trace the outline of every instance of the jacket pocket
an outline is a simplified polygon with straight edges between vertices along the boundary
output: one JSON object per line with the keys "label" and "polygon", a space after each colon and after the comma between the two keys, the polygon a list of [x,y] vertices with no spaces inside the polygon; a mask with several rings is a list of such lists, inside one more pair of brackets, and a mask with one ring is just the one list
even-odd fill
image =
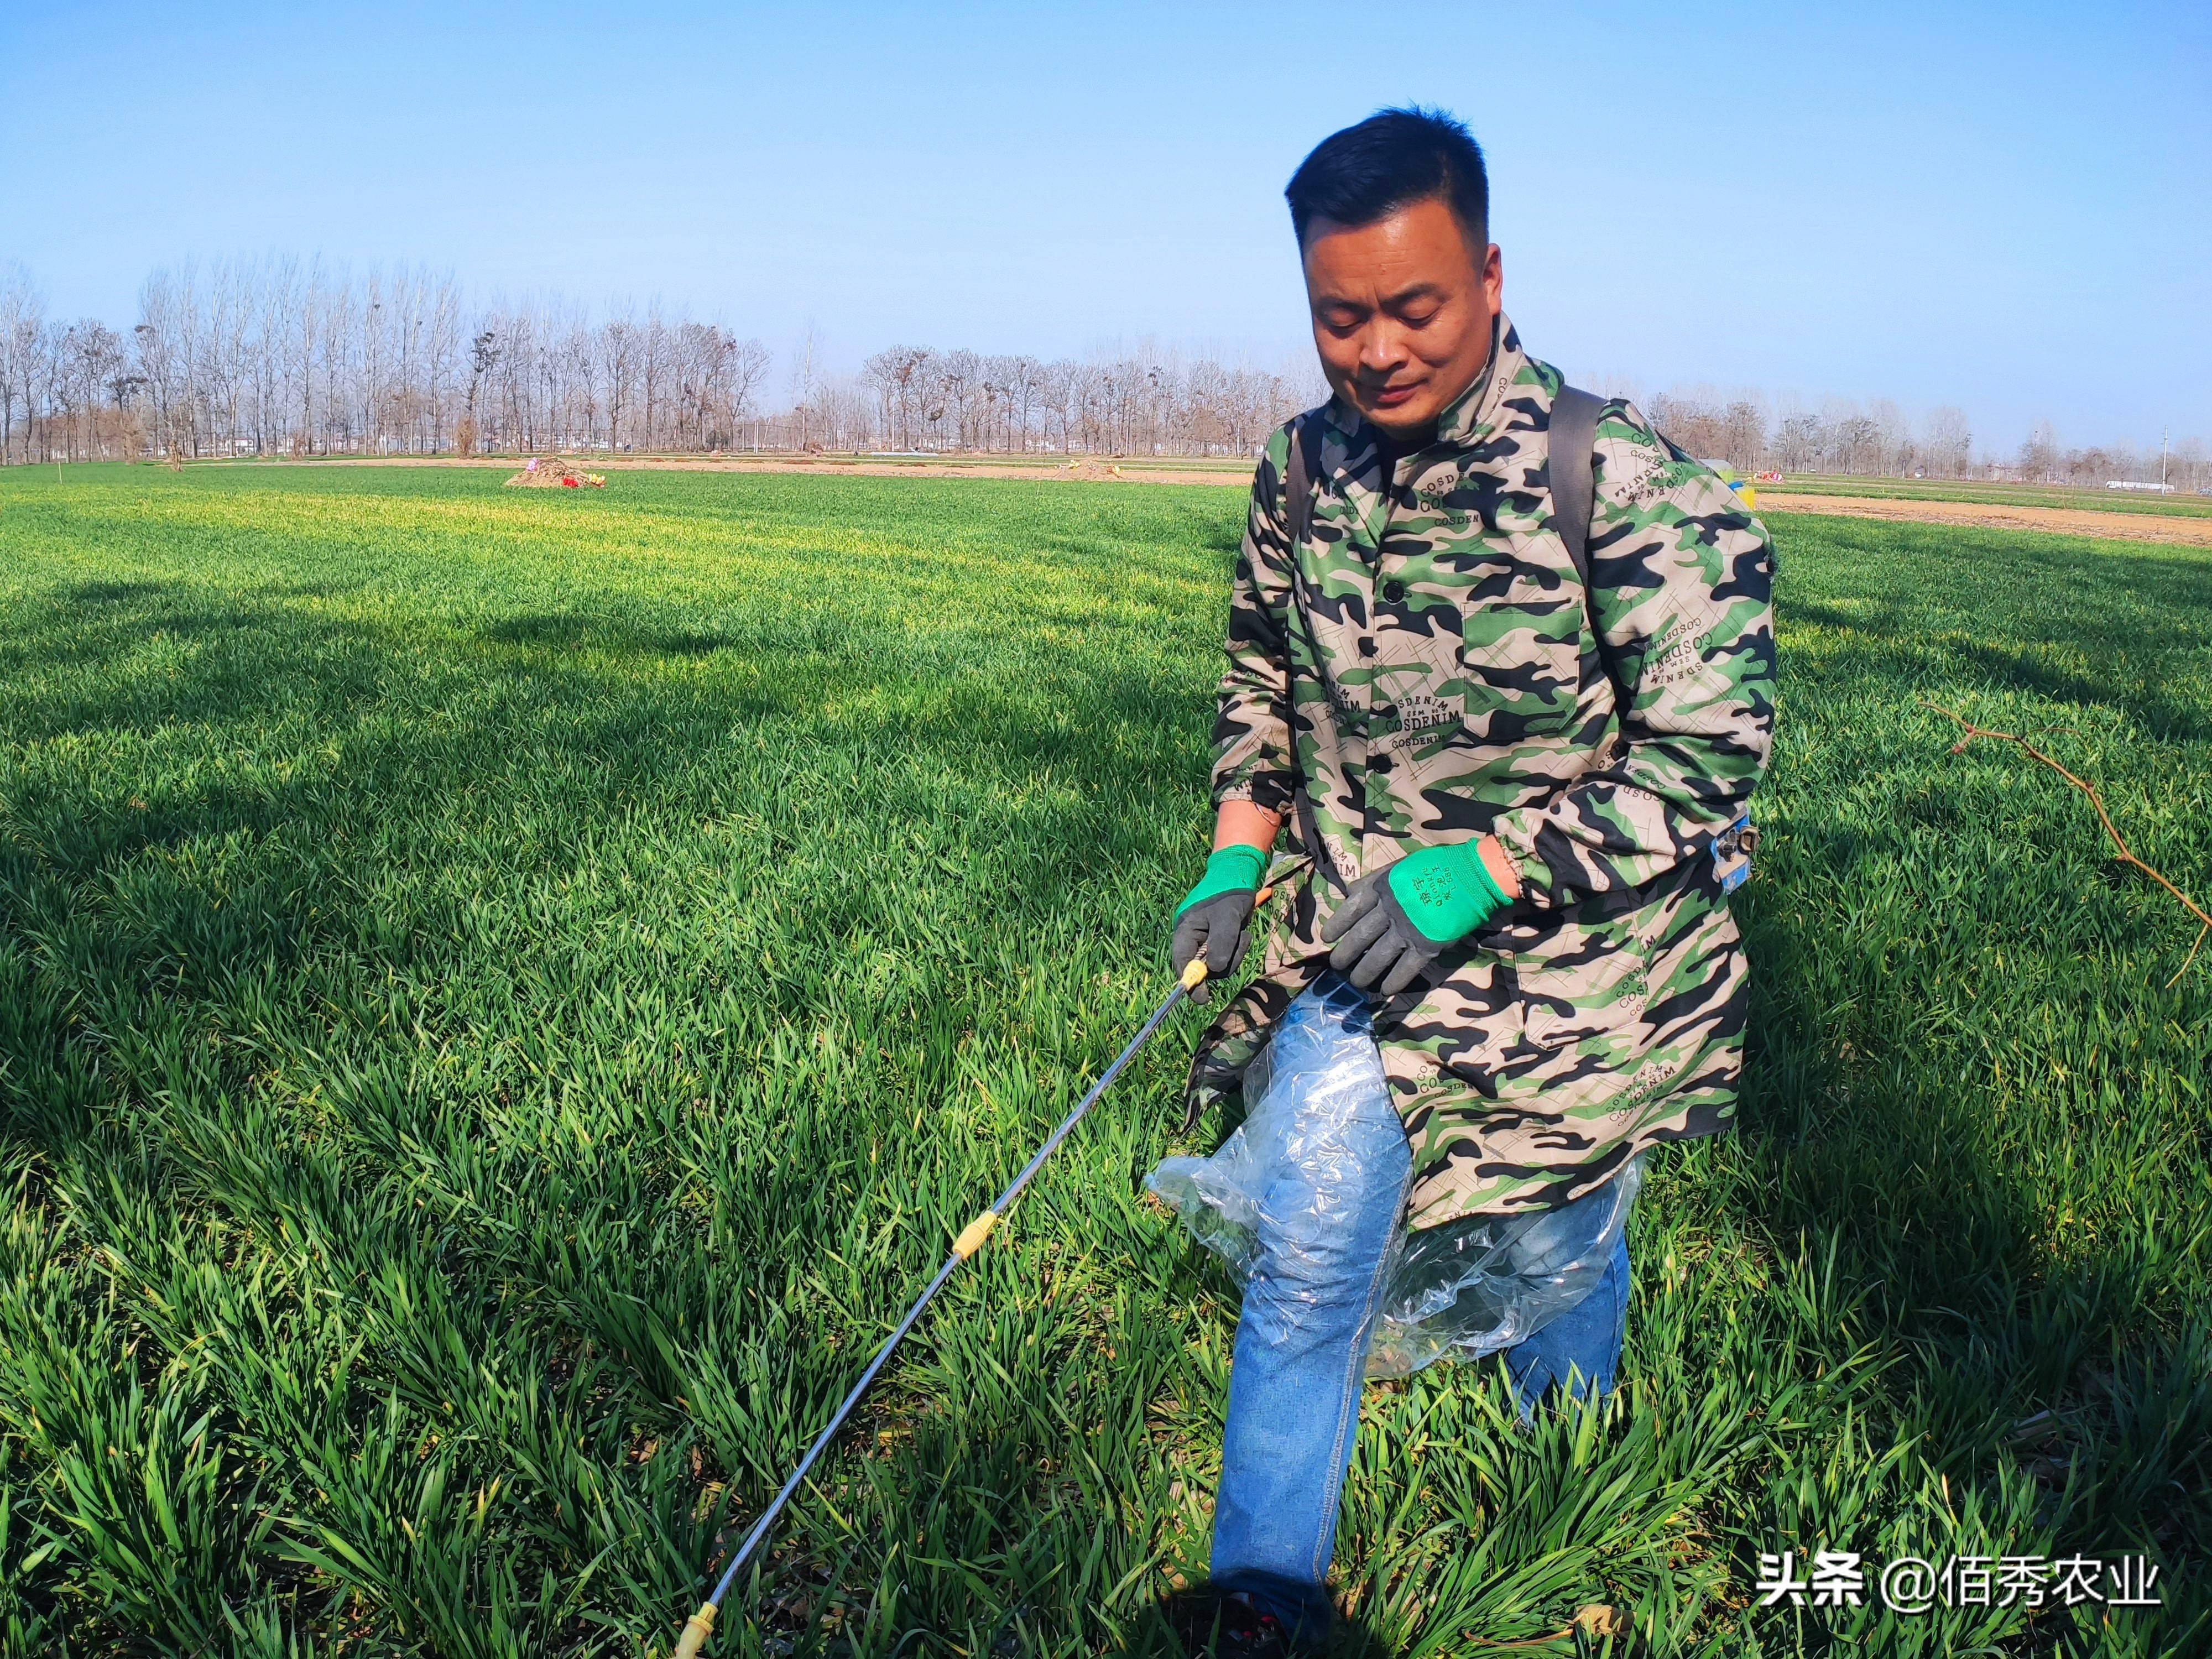
{"label": "jacket pocket", "polygon": [[1583,603],[1581,588],[1570,574],[1563,583],[1541,568],[1516,568],[1498,591],[1473,590],[1464,599],[1457,664],[1465,729],[1477,744],[1501,747],[1574,726],[1580,702]]}
{"label": "jacket pocket", "polygon": [[1641,1024],[1651,996],[1651,948],[1648,939],[1629,917],[1612,925],[1581,926],[1573,924],[1542,932],[1530,927],[1526,941],[1511,943],[1512,930],[1498,943],[1510,953],[1522,1010],[1522,1040],[1536,1048],[1565,1049],[1596,1039],[1616,1037],[1625,1027]]}

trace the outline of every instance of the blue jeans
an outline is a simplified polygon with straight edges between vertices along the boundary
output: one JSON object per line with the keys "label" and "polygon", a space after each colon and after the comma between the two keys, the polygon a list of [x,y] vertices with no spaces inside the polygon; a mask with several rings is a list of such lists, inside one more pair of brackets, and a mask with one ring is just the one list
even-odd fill
{"label": "blue jeans", "polygon": [[[1217,1589],[1242,1595],[1308,1644],[1326,1635],[1333,1613],[1326,1586],[1342,1486],[1352,1455],[1366,1357],[1412,1172],[1411,1152],[1388,1091],[1304,1138],[1309,1155],[1271,1170],[1236,1340],[1209,1573]],[[1628,1268],[1625,1237],[1594,1292],[1504,1356],[1525,1418],[1551,1387],[1565,1385],[1571,1368],[1581,1375],[1576,1395],[1611,1390],[1624,1336]],[[1352,1030],[1371,1030],[1364,997],[1332,973],[1315,986],[1330,1017]],[[1297,1067],[1297,1051],[1275,1054],[1276,1079]]]}

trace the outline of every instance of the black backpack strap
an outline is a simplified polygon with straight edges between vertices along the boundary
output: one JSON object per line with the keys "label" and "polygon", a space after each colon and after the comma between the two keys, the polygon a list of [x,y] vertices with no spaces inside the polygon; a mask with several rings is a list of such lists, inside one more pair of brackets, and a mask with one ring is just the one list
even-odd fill
{"label": "black backpack strap", "polygon": [[1587,589],[1589,584],[1588,542],[1594,509],[1593,453],[1602,400],[1591,393],[1564,385],[1553,400],[1549,430],[1549,473],[1556,525],[1573,566]]}
{"label": "black backpack strap", "polygon": [[[1310,413],[1297,417],[1291,425],[1288,459],[1282,485],[1293,592],[1301,591],[1303,581],[1303,545],[1311,525],[1321,433],[1318,420]],[[1333,886],[1341,889],[1345,884],[1320,838],[1310,797],[1302,787],[1296,791],[1297,835],[1314,868]]]}
{"label": "black backpack strap", "polygon": [[1591,586],[1588,544],[1595,507],[1594,448],[1602,399],[1585,391],[1564,385],[1553,400],[1548,434],[1548,464],[1555,524],[1583,590],[1585,608],[1598,653],[1613,686],[1618,714],[1624,720],[1632,702],[1595,612]]}
{"label": "black backpack strap", "polygon": [[1319,434],[1311,415],[1299,416],[1291,425],[1287,469],[1283,486],[1286,499],[1286,517],[1290,544],[1294,557],[1310,528],[1312,516],[1314,475],[1317,470],[1316,449]]}

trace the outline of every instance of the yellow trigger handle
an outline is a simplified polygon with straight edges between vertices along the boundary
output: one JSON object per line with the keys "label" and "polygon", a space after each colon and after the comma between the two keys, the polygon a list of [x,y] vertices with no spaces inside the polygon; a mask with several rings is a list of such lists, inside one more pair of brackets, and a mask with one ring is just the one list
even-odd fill
{"label": "yellow trigger handle", "polygon": [[717,1603],[707,1601],[686,1621],[673,1659],[697,1659],[714,1625],[718,1610]]}

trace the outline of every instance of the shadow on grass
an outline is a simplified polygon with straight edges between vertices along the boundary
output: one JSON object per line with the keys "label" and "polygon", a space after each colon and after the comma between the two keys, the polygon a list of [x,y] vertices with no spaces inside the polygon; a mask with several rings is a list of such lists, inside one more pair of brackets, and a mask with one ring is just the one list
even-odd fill
{"label": "shadow on grass", "polygon": [[1952,555],[1903,556],[1870,540],[1867,562],[1850,568],[1850,594],[1839,594],[1838,574],[1825,570],[1818,581],[1794,581],[1786,545],[1782,558],[1782,625],[1813,625],[1856,639],[1868,653],[1867,669],[1902,668],[1915,678],[1940,667],[1963,679],[2091,707],[2120,709],[2160,740],[2199,741],[2212,734],[2205,694],[2212,641],[2212,561],[2015,546],[1991,536],[1977,538],[1969,575]]}
{"label": "shadow on grass", "polygon": [[73,584],[61,591],[60,599],[64,606],[95,608],[150,601],[165,593],[163,584],[143,581],[92,581]]}
{"label": "shadow on grass", "polygon": [[585,649],[633,656],[700,657],[738,645],[738,640],[731,635],[641,628],[611,617],[569,612],[526,615],[504,618],[481,629],[481,637],[496,643],[556,649]]}

